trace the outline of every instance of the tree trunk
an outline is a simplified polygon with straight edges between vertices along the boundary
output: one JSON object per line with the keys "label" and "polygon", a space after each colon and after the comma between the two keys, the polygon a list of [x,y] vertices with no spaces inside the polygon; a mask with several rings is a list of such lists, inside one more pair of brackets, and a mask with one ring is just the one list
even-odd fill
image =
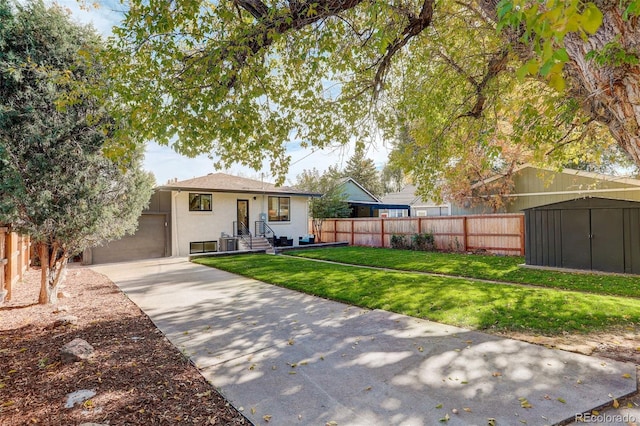
{"label": "tree trunk", "polygon": [[636,164],[640,164],[640,66],[629,64],[614,64],[612,59],[609,64],[598,65],[593,59],[584,58],[591,51],[602,52],[602,48],[609,43],[609,51],[613,46],[619,51],[637,56],[640,45],[640,30],[637,17],[625,21],[622,17],[623,11],[616,6],[616,1],[613,7],[600,6],[603,13],[603,24],[599,30],[585,40],[576,34],[570,34],[565,39],[566,49],[570,59],[565,69],[568,75],[569,93],[581,102],[582,106],[589,116],[607,126],[620,147],[627,152]]}
{"label": "tree trunk", "polygon": [[314,218],[312,221],[312,223],[314,230],[315,236],[315,240],[313,241],[318,242],[318,243],[322,241],[322,228],[323,220]]}
{"label": "tree trunk", "polygon": [[58,291],[59,285],[65,280],[68,256],[66,251],[60,249],[57,244],[38,243],[38,250],[41,266],[41,286],[39,296],[39,304],[57,304],[58,296]]}

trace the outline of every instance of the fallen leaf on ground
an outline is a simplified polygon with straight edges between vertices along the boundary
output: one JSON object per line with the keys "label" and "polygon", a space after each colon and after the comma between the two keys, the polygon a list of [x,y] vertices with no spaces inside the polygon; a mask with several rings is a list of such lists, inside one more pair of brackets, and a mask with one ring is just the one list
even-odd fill
{"label": "fallen leaf on ground", "polygon": [[524,408],[528,409],[533,407],[526,398],[522,397],[521,397],[517,399],[520,401],[522,409],[523,408]]}

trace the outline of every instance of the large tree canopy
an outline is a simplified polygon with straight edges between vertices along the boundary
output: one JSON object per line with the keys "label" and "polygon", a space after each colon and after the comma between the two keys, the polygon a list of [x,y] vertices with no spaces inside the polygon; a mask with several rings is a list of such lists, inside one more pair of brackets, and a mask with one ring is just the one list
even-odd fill
{"label": "large tree canopy", "polygon": [[93,97],[91,88],[100,83],[105,72],[97,60],[102,42],[92,29],[73,24],[66,13],[57,7],[48,8],[41,0],[22,4],[0,0],[0,222],[8,223],[17,231],[30,235],[37,248],[42,268],[40,303],[54,303],[57,299],[57,286],[63,281],[67,260],[85,248],[118,238],[135,230],[138,216],[151,195],[153,178],[140,169],[140,154],[110,160],[102,151],[119,126],[105,110],[103,99]]}
{"label": "large tree canopy", "polygon": [[482,178],[487,171],[504,168],[523,161],[596,161],[615,144],[640,164],[640,94],[638,58],[640,39],[637,16],[640,1],[522,0],[508,1],[476,0],[446,1],[424,0],[383,1],[337,0],[261,0],[152,2],[133,0],[122,26],[115,31],[119,41],[114,54],[120,62],[112,86],[128,104],[127,114],[142,136],[173,145],[178,152],[190,155],[212,151],[227,165],[235,161],[260,169],[263,155],[270,157],[273,173],[282,177],[290,163],[285,151],[288,140],[321,148],[331,143],[380,138],[399,140],[394,158],[427,190],[443,180],[456,181],[463,175],[468,182]]}

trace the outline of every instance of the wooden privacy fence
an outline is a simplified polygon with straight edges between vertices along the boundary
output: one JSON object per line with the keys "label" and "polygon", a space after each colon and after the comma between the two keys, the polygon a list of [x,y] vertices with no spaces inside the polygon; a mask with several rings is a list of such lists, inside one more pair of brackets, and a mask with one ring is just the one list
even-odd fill
{"label": "wooden privacy fence", "polygon": [[6,290],[5,300],[11,300],[12,287],[15,283],[22,279],[30,263],[30,238],[10,231],[8,227],[0,225],[0,293],[4,290]]}
{"label": "wooden privacy fence", "polygon": [[398,235],[410,236],[420,233],[430,233],[434,235],[436,248],[443,250],[465,251],[484,250],[495,254],[524,255],[525,249],[524,214],[493,214],[487,215],[393,218],[371,218],[325,219],[322,225],[322,231],[320,237],[323,242],[333,242],[346,241],[353,245],[379,247],[391,247],[391,236]]}

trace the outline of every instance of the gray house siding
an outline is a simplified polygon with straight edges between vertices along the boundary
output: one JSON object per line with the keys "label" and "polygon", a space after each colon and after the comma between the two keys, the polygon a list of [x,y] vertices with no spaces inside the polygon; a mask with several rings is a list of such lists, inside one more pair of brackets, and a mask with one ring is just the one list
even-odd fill
{"label": "gray house siding", "polygon": [[138,227],[135,233],[97,247],[85,250],[83,257],[83,264],[96,264],[155,258],[170,256],[171,252],[171,193],[164,191],[155,191],[150,198],[149,205],[142,213],[138,222]]}
{"label": "gray house siding", "polygon": [[[546,170],[533,167],[526,167],[515,173],[513,196],[507,198],[506,205],[495,213],[517,213],[529,208],[587,197],[596,197],[621,200],[640,201],[640,180],[636,184],[630,183],[636,181],[628,178],[628,182],[611,176],[584,176],[590,174],[581,172],[568,170],[561,172]],[[479,214],[493,213],[491,209],[485,206],[477,205],[467,207],[459,205],[452,205],[452,214],[456,215]]]}

